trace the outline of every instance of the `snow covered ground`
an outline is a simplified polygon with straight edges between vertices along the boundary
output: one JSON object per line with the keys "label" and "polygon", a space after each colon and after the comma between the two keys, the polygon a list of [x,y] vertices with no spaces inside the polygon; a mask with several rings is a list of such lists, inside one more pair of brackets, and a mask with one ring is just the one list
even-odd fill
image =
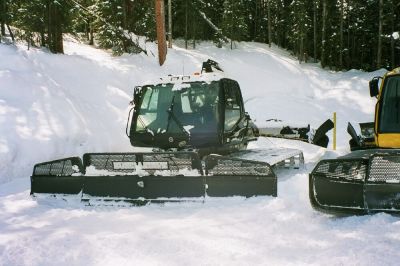
{"label": "snow covered ground", "polygon": [[[300,64],[285,51],[256,43],[241,43],[238,49],[232,51],[227,48],[218,49],[210,44],[201,44],[197,50],[187,50],[177,47],[170,51],[165,66],[159,67],[154,56],[136,55],[112,57],[106,52],[78,43],[71,39],[65,43],[66,55],[51,55],[42,50],[0,45],[0,265],[203,265],[207,264],[238,265],[397,265],[400,258],[400,222],[398,217],[382,214],[359,217],[335,217],[314,211],[308,201],[308,174],[320,158],[336,156],[348,152],[346,130],[347,122],[365,122],[373,120],[374,100],[369,97],[368,80],[384,71],[369,73],[357,71],[339,73],[322,70],[315,64]],[[294,141],[261,138],[249,148],[262,148],[280,146],[303,149],[307,165],[303,170],[279,170],[278,198],[264,197],[248,199],[235,198],[207,202],[203,204],[192,203],[153,205],[137,208],[86,207],[79,203],[67,203],[57,200],[33,200],[29,195],[29,178],[34,163],[89,152],[133,151],[125,134],[125,125],[134,86],[170,74],[189,74],[199,70],[201,63],[210,57],[219,62],[229,76],[239,81],[248,111],[260,126],[265,125],[265,120],[272,118],[281,119],[289,123],[318,125],[338,112],[338,152]]]}

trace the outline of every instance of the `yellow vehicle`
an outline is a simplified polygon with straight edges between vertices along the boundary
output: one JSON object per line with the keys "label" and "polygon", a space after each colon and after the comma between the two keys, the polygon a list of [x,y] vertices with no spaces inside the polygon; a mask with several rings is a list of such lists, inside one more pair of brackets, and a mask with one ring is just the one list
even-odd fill
{"label": "yellow vehicle", "polygon": [[370,91],[371,97],[377,97],[378,101],[376,105],[375,118],[375,142],[377,147],[386,148],[400,148],[400,68],[397,68],[392,71],[385,74],[381,83],[381,88],[379,91],[379,84],[380,78],[377,77],[370,81]]}
{"label": "yellow vehicle", "polygon": [[357,136],[353,127],[349,124],[348,131],[352,137],[350,144],[352,152],[345,156],[319,162],[312,172],[309,177],[309,193],[311,204],[318,210],[329,212],[353,213],[362,214],[381,211],[390,212],[400,212],[400,67],[388,72],[382,77],[375,77],[369,82],[370,95],[377,98],[374,123],[367,123],[361,124],[362,136]]}

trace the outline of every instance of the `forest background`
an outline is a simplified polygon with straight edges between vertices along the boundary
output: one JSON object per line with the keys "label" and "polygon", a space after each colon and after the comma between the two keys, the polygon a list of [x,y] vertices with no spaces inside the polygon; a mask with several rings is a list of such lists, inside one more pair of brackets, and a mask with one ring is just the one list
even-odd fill
{"label": "forest background", "polygon": [[[183,40],[187,49],[195,48],[199,41],[213,41],[218,48],[226,44],[233,50],[237,43],[243,41],[250,41],[273,44],[288,50],[302,62],[320,62],[322,66],[335,70],[355,69],[372,70],[382,68],[390,69],[400,65],[400,2],[396,0],[220,0],[171,0],[172,36]],[[13,41],[25,41],[29,46],[46,47],[53,53],[63,53],[63,34],[68,33],[75,35],[93,45],[112,50],[114,54],[147,52],[137,36],[145,37],[146,41],[155,41],[156,35],[154,1],[150,0],[0,0],[0,13],[1,35],[10,37]],[[168,0],[165,4],[167,14]]]}

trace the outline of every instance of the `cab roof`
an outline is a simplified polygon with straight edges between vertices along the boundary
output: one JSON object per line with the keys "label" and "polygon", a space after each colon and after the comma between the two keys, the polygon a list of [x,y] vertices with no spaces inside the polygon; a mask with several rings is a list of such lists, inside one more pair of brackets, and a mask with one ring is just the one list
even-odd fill
{"label": "cab roof", "polygon": [[208,83],[214,81],[218,81],[226,77],[225,76],[221,71],[221,73],[217,72],[213,72],[211,73],[196,73],[192,75],[169,75],[165,77],[163,77],[158,80],[152,82],[148,82],[143,86],[148,85],[153,85],[172,84],[177,84],[195,82],[206,82]]}

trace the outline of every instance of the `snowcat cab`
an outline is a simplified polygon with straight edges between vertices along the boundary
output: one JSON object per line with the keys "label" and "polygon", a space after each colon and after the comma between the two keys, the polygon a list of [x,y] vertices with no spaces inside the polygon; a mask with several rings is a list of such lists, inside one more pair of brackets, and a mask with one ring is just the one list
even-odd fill
{"label": "snowcat cab", "polygon": [[129,133],[131,144],[136,147],[154,147],[166,150],[170,149],[185,150],[191,149],[196,150],[203,156],[211,153],[228,154],[245,148],[249,142],[258,139],[258,130],[244,109],[243,101],[239,85],[236,81],[222,77],[213,73],[207,73],[196,76],[182,76],[170,77],[162,83],[155,85],[149,85],[135,88],[134,99],[134,111]]}
{"label": "snowcat cab", "polygon": [[362,214],[381,211],[399,213],[400,208],[400,89],[400,67],[380,77],[376,77],[370,81],[370,97],[377,97],[377,102],[375,110],[375,123],[360,123],[362,135],[358,137],[353,127],[349,124],[348,131],[352,137],[350,144],[352,152],[345,156],[332,160],[324,160],[318,163],[310,175],[309,184],[311,204],[317,209],[329,212],[341,212]]}

